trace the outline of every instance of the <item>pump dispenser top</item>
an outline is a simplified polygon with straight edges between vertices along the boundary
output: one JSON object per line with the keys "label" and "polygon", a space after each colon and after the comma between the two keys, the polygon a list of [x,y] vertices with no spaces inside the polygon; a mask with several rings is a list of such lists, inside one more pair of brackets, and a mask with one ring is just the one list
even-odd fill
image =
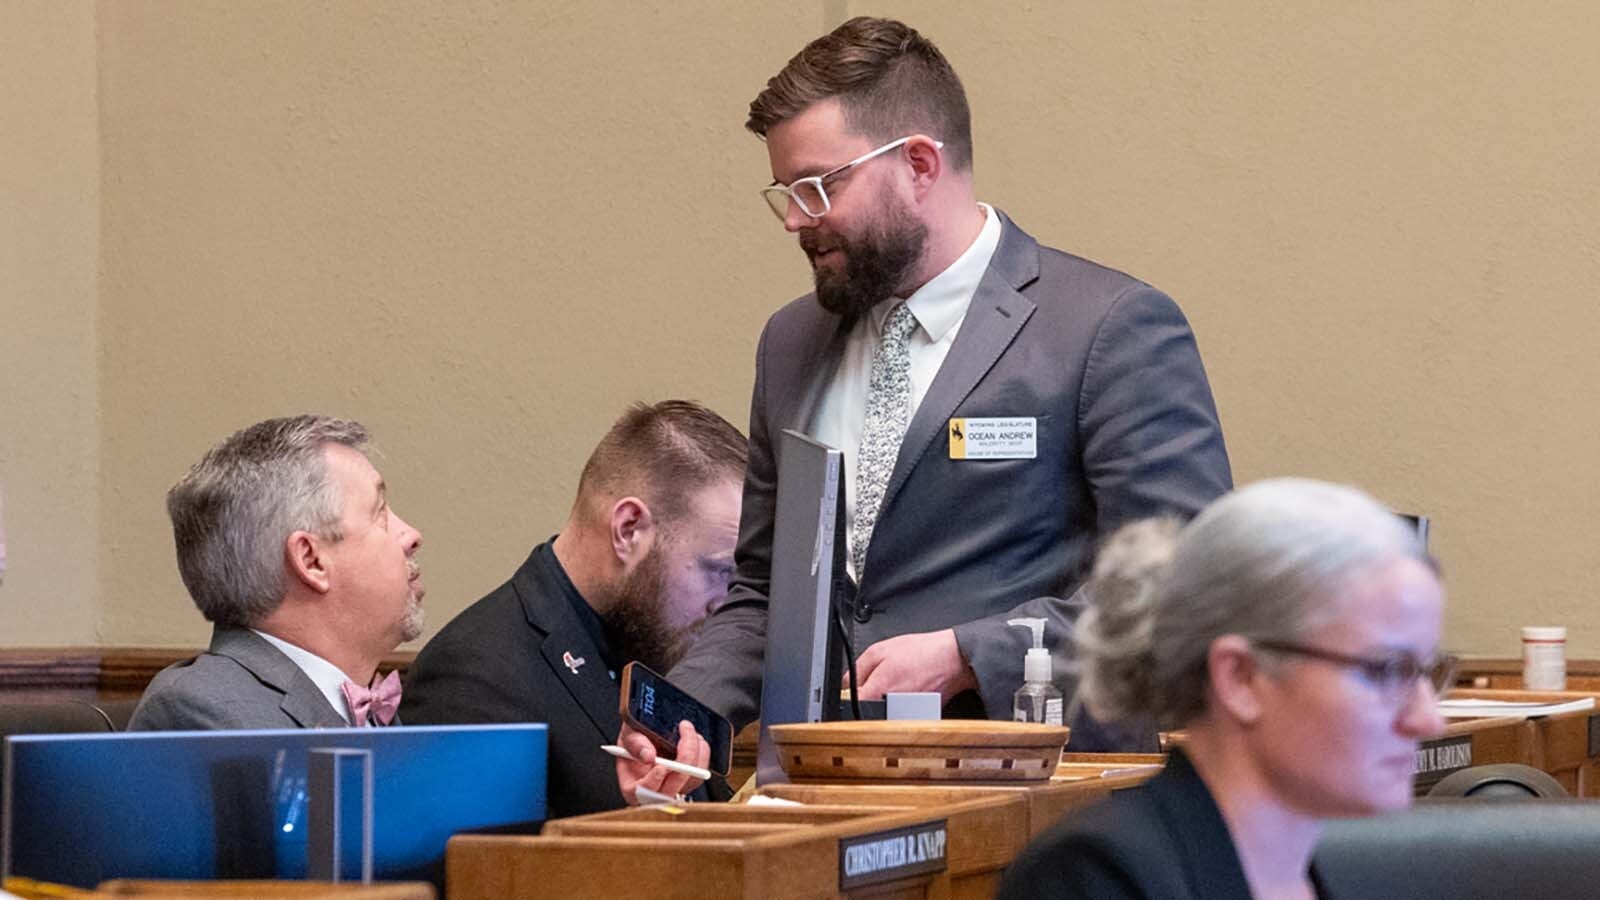
{"label": "pump dispenser top", "polygon": [[1044,629],[1047,621],[1043,618],[1018,618],[1008,620],[1007,624],[1014,627],[1023,627],[1030,628],[1032,632],[1032,646],[1025,655],[1024,672],[1024,682],[1051,682],[1053,675],[1052,660],[1048,651],[1043,644]]}

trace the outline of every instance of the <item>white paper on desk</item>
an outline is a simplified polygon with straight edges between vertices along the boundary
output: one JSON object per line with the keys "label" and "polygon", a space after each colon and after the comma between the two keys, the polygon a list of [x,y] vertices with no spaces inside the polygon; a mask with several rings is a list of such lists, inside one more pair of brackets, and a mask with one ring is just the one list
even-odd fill
{"label": "white paper on desk", "polygon": [[802,802],[790,799],[757,794],[752,796],[746,801],[746,805],[755,806],[800,806],[804,805]]}
{"label": "white paper on desk", "polygon": [[1138,773],[1153,769],[1159,769],[1164,768],[1164,763],[1147,763],[1130,766],[1117,768],[1107,769],[1101,772],[1099,777],[1105,778],[1122,775]]}
{"label": "white paper on desk", "polygon": [[641,806],[677,805],[687,803],[683,795],[668,795],[639,786],[636,790],[636,798]]}
{"label": "white paper on desk", "polygon": [[1438,710],[1443,717],[1450,718],[1493,717],[1509,716],[1514,717],[1534,717],[1595,708],[1595,700],[1592,696],[1565,702],[1549,703],[1533,701],[1507,701],[1473,698],[1447,699],[1439,701]]}

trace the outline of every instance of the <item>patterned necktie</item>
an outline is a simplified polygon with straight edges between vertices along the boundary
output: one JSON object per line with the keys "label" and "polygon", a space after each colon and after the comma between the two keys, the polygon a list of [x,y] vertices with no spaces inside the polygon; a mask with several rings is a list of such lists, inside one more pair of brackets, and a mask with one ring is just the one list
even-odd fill
{"label": "patterned necktie", "polygon": [[908,422],[911,397],[909,339],[919,323],[905,303],[901,302],[891,312],[885,322],[879,344],[874,353],[870,372],[863,432],[856,463],[856,501],[851,533],[851,556],[857,581],[862,579],[867,549]]}
{"label": "patterned necktie", "polygon": [[361,687],[348,680],[340,687],[351,713],[351,722],[354,727],[366,727],[374,721],[381,726],[392,723],[400,703],[401,691],[401,680],[397,671],[391,671],[387,676],[370,688]]}

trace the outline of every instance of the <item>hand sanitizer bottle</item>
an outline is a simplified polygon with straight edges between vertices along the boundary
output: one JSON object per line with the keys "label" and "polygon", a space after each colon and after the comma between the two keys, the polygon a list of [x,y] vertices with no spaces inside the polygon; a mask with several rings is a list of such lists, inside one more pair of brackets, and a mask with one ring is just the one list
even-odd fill
{"label": "hand sanitizer bottle", "polygon": [[1042,618],[1018,618],[1009,620],[1007,625],[1030,628],[1032,632],[1032,648],[1026,652],[1024,666],[1025,684],[1014,694],[1013,717],[1015,721],[1063,726],[1063,694],[1052,684],[1052,662],[1049,652],[1043,645],[1043,637],[1046,620]]}

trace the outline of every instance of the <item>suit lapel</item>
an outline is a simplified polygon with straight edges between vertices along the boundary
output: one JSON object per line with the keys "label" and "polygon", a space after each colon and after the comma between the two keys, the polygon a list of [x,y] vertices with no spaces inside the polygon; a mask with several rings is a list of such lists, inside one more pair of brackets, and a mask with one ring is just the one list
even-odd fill
{"label": "suit lapel", "polygon": [[[850,331],[837,317],[830,314],[824,320],[835,327],[820,329],[815,333],[813,346],[802,350],[803,355],[818,360],[818,365],[801,367],[808,379],[799,389],[780,398],[784,405],[776,410],[772,420],[775,430],[790,429],[807,434],[811,433],[811,424],[823,396],[833,380],[842,359],[844,346],[848,339]],[[780,444],[775,439],[774,446]]]}
{"label": "suit lapel", "polygon": [[214,633],[209,652],[231,658],[248,670],[265,685],[283,694],[280,709],[298,726],[304,728],[345,727],[347,723],[306,674],[290,659],[264,639],[248,629],[217,628]]}
{"label": "suit lapel", "polygon": [[[572,628],[562,627],[548,635],[541,646],[541,654],[557,678],[607,743],[613,741],[621,730],[617,682],[612,680],[599,653],[581,627],[574,623]],[[575,672],[566,663],[565,657],[569,652],[577,663]]]}
{"label": "suit lapel", "polygon": [[1018,290],[1038,277],[1037,243],[996,209],[1002,220],[1002,238],[981,280],[952,347],[909,424],[879,512],[880,523],[897,493],[925,452],[945,430],[949,418],[1005,352],[1037,307]]}
{"label": "suit lapel", "polygon": [[350,725],[330,705],[327,699],[297,667],[296,671],[307,683],[302,687],[293,685],[285,694],[281,709],[302,728],[313,728],[346,727]]}
{"label": "suit lapel", "polygon": [[543,662],[550,667],[553,679],[559,682],[593,725],[605,743],[614,740],[621,730],[617,684],[609,675],[603,657],[566,599],[563,586],[547,571],[545,562],[536,555],[520,570],[514,584],[530,625],[545,635],[540,647]]}

